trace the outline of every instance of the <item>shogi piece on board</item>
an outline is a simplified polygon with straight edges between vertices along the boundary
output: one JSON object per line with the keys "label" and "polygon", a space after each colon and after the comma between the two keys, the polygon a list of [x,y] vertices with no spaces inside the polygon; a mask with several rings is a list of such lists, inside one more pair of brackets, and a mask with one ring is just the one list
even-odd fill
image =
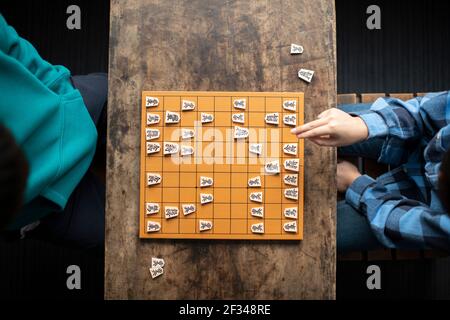
{"label": "shogi piece on board", "polygon": [[255,217],[263,218],[264,216],[264,207],[254,207],[252,208],[251,209],[251,215]]}
{"label": "shogi piece on board", "polygon": [[250,194],[249,199],[254,202],[262,203],[263,201],[263,192],[253,192],[251,193]]}
{"label": "shogi piece on board", "polygon": [[248,186],[252,188],[259,187],[263,186],[262,185],[262,181],[261,176],[255,176],[257,177],[253,177],[248,180]]}
{"label": "shogi piece on board", "polygon": [[200,203],[203,205],[210,203],[212,203],[214,198],[213,194],[203,193],[201,193],[200,196]]}
{"label": "shogi piece on board", "polygon": [[200,232],[211,230],[213,227],[213,222],[205,220],[200,220],[199,223],[199,228]]}
{"label": "shogi piece on board", "polygon": [[151,215],[156,214],[160,212],[160,205],[157,203],[146,203],[146,213],[147,215]]}
{"label": "shogi piece on board", "polygon": [[298,217],[298,208],[296,207],[289,207],[284,209],[284,215],[286,218],[293,219],[297,219]]}
{"label": "shogi piece on board", "polygon": [[297,101],[295,100],[285,100],[283,103],[283,109],[296,112]]}
{"label": "shogi piece on board", "polygon": [[280,173],[280,165],[279,160],[275,160],[273,161],[267,162],[265,165],[265,172],[268,174],[276,174]]}
{"label": "shogi piece on board", "polygon": [[265,122],[268,124],[278,125],[279,123],[279,114],[277,113],[268,113],[270,114],[266,114],[265,118]]}
{"label": "shogi piece on board", "polygon": [[179,151],[179,146],[177,143],[169,142],[164,142],[163,151],[164,149],[164,155],[166,155],[177,154]]}
{"label": "shogi piece on board", "polygon": [[208,123],[212,123],[214,120],[214,115],[210,113],[201,113],[201,123],[203,124]]}
{"label": "shogi piece on board", "polygon": [[233,104],[234,108],[239,109],[241,109],[245,110],[246,108],[246,100],[244,99],[235,99],[233,102]]}
{"label": "shogi piece on board", "polygon": [[146,231],[149,233],[156,232],[160,231],[161,227],[161,224],[159,222],[155,221],[147,220]]}
{"label": "shogi piece on board", "polygon": [[161,183],[162,179],[161,175],[156,173],[147,173],[147,185],[150,186],[156,185]]}
{"label": "shogi piece on board", "polygon": [[249,152],[259,155],[263,154],[262,153],[263,145],[258,143],[250,143],[249,146]]}
{"label": "shogi piece on board", "polygon": [[296,119],[296,115],[294,114],[288,114],[283,116],[283,123],[286,125],[290,126],[295,127],[297,123]]}
{"label": "shogi piece on board", "polygon": [[298,188],[289,188],[284,190],[284,195],[287,199],[298,200]]}
{"label": "shogi piece on board", "polygon": [[232,115],[232,120],[234,123],[238,123],[243,124],[245,123],[245,114],[243,113],[236,113]]}
{"label": "shogi piece on board", "polygon": [[186,156],[193,155],[195,150],[194,147],[190,146],[181,146],[181,148],[180,155],[182,156]]}
{"label": "shogi piece on board", "polygon": [[196,205],[194,204],[183,204],[182,207],[183,213],[185,216],[193,213],[196,211]]}
{"label": "shogi piece on board", "polygon": [[251,227],[251,231],[254,233],[259,234],[263,234],[264,232],[264,223],[255,223],[257,224],[252,224]]}
{"label": "shogi piece on board", "polygon": [[182,102],[181,110],[184,111],[190,111],[195,109],[195,103],[194,101],[184,100]]}
{"label": "shogi piece on board", "polygon": [[166,111],[165,120],[165,124],[172,124],[179,123],[180,121],[180,114],[176,112]]}
{"label": "shogi piece on board", "polygon": [[247,138],[249,135],[249,131],[248,129],[243,127],[235,126],[234,131],[234,138],[236,139],[240,139]]}
{"label": "shogi piece on board", "polygon": [[177,217],[178,217],[179,213],[179,209],[178,207],[170,206],[166,206],[165,209],[165,218],[167,219],[171,219]]}
{"label": "shogi piece on board", "polygon": [[284,144],[283,148],[283,152],[286,154],[293,155],[297,155],[297,147],[298,149],[297,143],[291,143],[287,144]]}
{"label": "shogi piece on board", "polygon": [[200,176],[200,187],[208,187],[213,186],[213,178],[211,177],[204,176]]}
{"label": "shogi piece on board", "polygon": [[157,107],[159,104],[159,99],[155,97],[146,96],[145,99],[145,106],[148,107]]}
{"label": "shogi piece on board", "polygon": [[160,137],[160,133],[159,129],[146,128],[146,138],[148,141],[158,139]]}
{"label": "shogi piece on board", "polygon": [[[293,127],[304,123],[304,93],[292,92],[185,92],[149,91],[142,93],[140,176],[140,225],[139,236],[143,239],[176,239],[299,240],[303,240],[304,142],[290,132]],[[158,99],[158,104],[151,107],[147,106],[146,96]]]}
{"label": "shogi piece on board", "polygon": [[195,137],[195,131],[194,129],[182,128],[181,131],[181,138],[184,140],[189,140]]}
{"label": "shogi piece on board", "polygon": [[297,186],[298,186],[298,174],[287,174],[283,176],[283,181],[286,185]]}
{"label": "shogi piece on board", "polygon": [[288,159],[284,161],[284,168],[288,171],[292,171],[297,172],[299,171],[300,161],[299,159]]}
{"label": "shogi piece on board", "polygon": [[161,120],[161,118],[159,114],[147,113],[147,125],[152,125],[159,124]]}
{"label": "shogi piece on board", "polygon": [[147,149],[147,154],[152,154],[160,152],[161,148],[161,145],[159,143],[155,142],[148,142],[146,143]]}
{"label": "shogi piece on board", "polygon": [[298,232],[297,221],[291,221],[293,222],[288,222],[284,223],[283,228],[284,231],[287,232],[292,233],[296,233]]}

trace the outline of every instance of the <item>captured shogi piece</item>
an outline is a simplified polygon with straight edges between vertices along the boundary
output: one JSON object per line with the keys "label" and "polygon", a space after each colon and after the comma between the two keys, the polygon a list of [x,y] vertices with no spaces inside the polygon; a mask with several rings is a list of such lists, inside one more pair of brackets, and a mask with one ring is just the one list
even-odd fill
{"label": "captured shogi piece", "polygon": [[140,171],[140,238],[194,239],[303,240],[304,166],[304,142],[291,133],[291,129],[304,123],[304,93],[283,92],[185,92],[143,91],[142,96]]}

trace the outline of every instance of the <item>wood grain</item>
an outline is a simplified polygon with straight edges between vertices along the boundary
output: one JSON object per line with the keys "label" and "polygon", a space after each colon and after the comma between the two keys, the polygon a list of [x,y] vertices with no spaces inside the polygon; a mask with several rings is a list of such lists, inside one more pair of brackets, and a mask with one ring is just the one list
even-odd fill
{"label": "wood grain", "polygon": [[389,97],[401,99],[400,100],[406,101],[411,99],[414,98],[414,94],[412,93],[389,93]]}
{"label": "wood grain", "polygon": [[[320,149],[309,143],[305,143],[305,197],[304,240],[299,243],[234,241],[142,240],[138,239],[140,94],[142,90],[277,91],[305,91],[305,121],[313,119],[322,111],[336,105],[335,28],[334,0],[313,1],[238,1],[112,0],[111,5],[109,114],[108,123],[107,198],[105,265],[105,299],[335,299],[335,216],[336,200],[335,171],[336,156],[333,149]],[[162,256],[166,262],[163,276],[152,280],[148,272],[151,256]],[[313,80],[309,85],[297,78],[296,73],[300,67],[316,71]],[[290,42],[301,43],[305,48],[303,55],[291,56],[289,51]]]}
{"label": "wood grain", "polygon": [[383,97],[387,96],[383,93],[365,93],[361,94],[361,103],[368,103],[373,102],[377,99],[381,97]]}
{"label": "wood grain", "polygon": [[337,103],[340,104],[351,104],[358,103],[358,97],[357,95],[353,93],[348,93],[350,94],[339,94],[337,98]]}

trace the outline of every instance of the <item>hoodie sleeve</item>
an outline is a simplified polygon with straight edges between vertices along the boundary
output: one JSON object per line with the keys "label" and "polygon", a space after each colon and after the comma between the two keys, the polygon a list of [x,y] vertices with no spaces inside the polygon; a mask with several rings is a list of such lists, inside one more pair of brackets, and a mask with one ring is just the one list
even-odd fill
{"label": "hoodie sleeve", "polygon": [[24,67],[32,74],[43,84],[49,88],[52,89],[53,84],[58,82],[59,79],[64,76],[67,77],[68,70],[66,68],[59,66],[55,66],[42,59],[37,51],[32,44],[18,35],[14,28],[9,25],[0,13],[0,49],[4,54],[12,59],[14,59]]}

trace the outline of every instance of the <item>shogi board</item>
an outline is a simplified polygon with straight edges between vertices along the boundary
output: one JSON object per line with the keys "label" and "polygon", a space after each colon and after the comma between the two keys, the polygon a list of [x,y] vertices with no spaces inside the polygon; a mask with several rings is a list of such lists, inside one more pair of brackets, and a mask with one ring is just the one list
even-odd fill
{"label": "shogi board", "polygon": [[[140,171],[140,238],[199,239],[299,240],[303,239],[303,221],[304,149],[303,140],[298,140],[290,131],[292,127],[283,123],[283,115],[297,114],[297,125],[304,122],[304,93],[294,92],[184,92],[143,91],[142,96]],[[174,142],[180,145],[189,145],[194,147],[195,152],[193,156],[163,155],[163,142]],[[283,180],[284,174],[298,174],[298,200],[287,199],[284,195],[284,188],[294,187],[285,185]],[[146,149],[146,128],[159,129],[160,137],[150,141],[161,144],[161,151],[148,155]],[[265,162],[279,159],[281,173],[273,175],[266,175],[264,169]],[[298,158],[300,162],[298,173],[287,171],[284,167],[284,160]],[[233,134],[235,125],[249,129],[249,137],[244,139],[234,139]],[[165,115],[166,111],[177,112],[181,117],[180,122],[175,124],[165,124]],[[179,137],[181,128],[194,128],[196,135],[195,139],[184,140]],[[147,173],[158,173],[162,179],[160,184],[147,186]],[[282,149],[285,143],[297,144],[298,153],[296,156],[285,154]],[[169,219],[165,218],[165,206],[179,207],[179,215]],[[263,148],[261,156],[248,152],[249,143],[261,143]],[[280,118],[279,125],[265,123],[265,114],[278,113]],[[284,209],[298,207],[298,219],[289,219],[284,216]],[[146,214],[146,203],[157,203],[160,207],[159,212],[150,215]],[[283,224],[297,220],[297,233],[283,231]],[[257,188],[248,187],[248,179],[260,175],[262,187]],[[181,111],[182,100],[195,101],[195,109],[191,111]],[[161,120],[158,124],[147,125],[147,113],[160,115]],[[259,203],[248,200],[251,192],[263,192],[263,202]],[[255,217],[250,214],[251,207],[264,207],[264,218]],[[214,114],[214,122],[199,124],[201,113]],[[209,187],[200,187],[200,176],[213,177],[213,185]],[[185,216],[182,209],[182,204],[195,204],[196,212]],[[296,112],[283,109],[283,101],[296,100]],[[200,200],[200,193],[213,194],[213,202],[201,205]],[[149,221],[159,223],[161,228],[156,232],[147,232],[146,228]],[[246,110],[236,109],[233,105],[235,99],[246,99]],[[146,107],[146,97],[155,97],[159,99],[158,107]],[[258,223],[264,223],[264,233],[252,233],[251,226]],[[244,123],[232,123],[233,113],[244,113]],[[200,220],[212,222],[212,230],[200,231]]]}

